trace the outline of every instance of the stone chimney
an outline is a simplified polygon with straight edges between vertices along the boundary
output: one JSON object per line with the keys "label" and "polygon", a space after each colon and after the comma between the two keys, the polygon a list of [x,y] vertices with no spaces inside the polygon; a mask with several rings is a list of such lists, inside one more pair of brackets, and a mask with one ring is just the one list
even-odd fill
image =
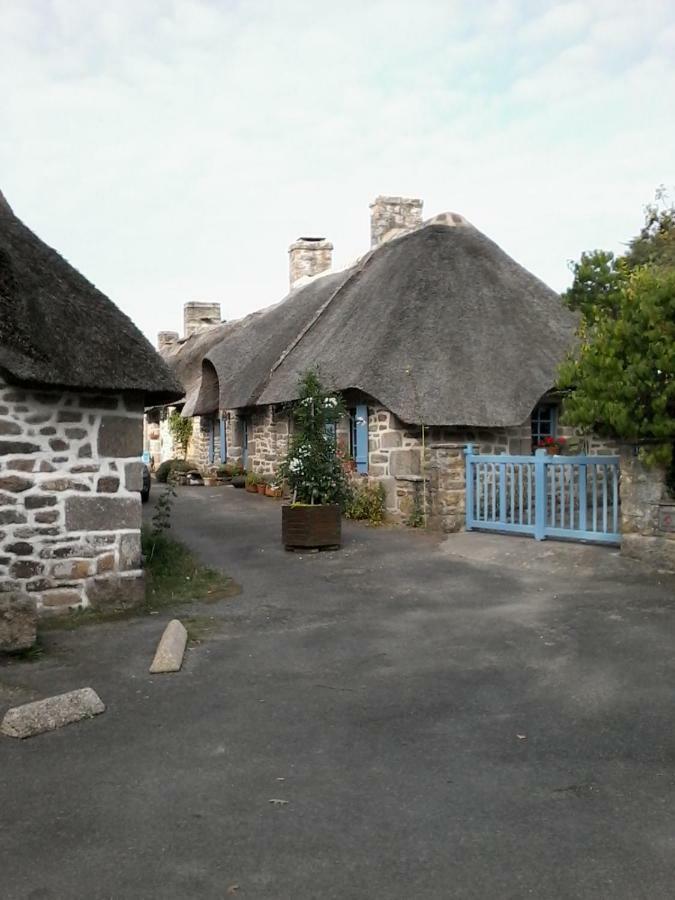
{"label": "stone chimney", "polygon": [[157,336],[157,347],[160,352],[169,345],[176,343],[179,339],[179,335],[177,332],[169,331],[160,331]]}
{"label": "stone chimney", "polygon": [[371,214],[371,247],[377,246],[385,241],[389,232],[411,229],[422,225],[422,213],[423,201],[419,199],[407,198],[395,196],[379,196],[370,204]]}
{"label": "stone chimney", "polygon": [[331,268],[333,246],[331,242],[321,237],[302,237],[289,246],[289,276],[291,289],[300,278],[314,276]]}
{"label": "stone chimney", "polygon": [[188,337],[194,334],[199,333],[221,323],[221,308],[219,303],[195,302],[188,302],[184,304],[184,337]]}

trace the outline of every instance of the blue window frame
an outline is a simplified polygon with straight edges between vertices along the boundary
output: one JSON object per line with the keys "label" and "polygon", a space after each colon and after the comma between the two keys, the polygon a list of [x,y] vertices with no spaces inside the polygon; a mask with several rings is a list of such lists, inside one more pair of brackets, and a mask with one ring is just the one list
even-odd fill
{"label": "blue window frame", "polygon": [[533,411],[531,418],[531,428],[532,450],[536,449],[539,443],[547,437],[551,437],[555,436],[557,414],[557,410],[555,404],[539,404]]}
{"label": "blue window frame", "polygon": [[350,416],[350,456],[355,460],[357,472],[364,474],[368,472],[368,407],[364,403],[349,410]]}
{"label": "blue window frame", "polygon": [[224,416],[219,416],[220,438],[220,458],[221,464],[225,464],[227,461],[227,449],[226,426],[226,421]]}

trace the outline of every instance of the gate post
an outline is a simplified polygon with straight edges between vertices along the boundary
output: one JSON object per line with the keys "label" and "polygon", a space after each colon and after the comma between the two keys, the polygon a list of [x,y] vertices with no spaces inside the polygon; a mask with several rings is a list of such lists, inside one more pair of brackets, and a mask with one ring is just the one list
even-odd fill
{"label": "gate post", "polygon": [[473,451],[473,444],[468,443],[464,449],[465,461],[465,526],[467,531],[472,530],[473,522],[473,471],[472,467]]}
{"label": "gate post", "polygon": [[545,536],[546,504],[546,459],[547,453],[545,449],[537,449],[535,452],[534,462],[535,472],[535,529],[534,536],[536,540],[543,540]]}

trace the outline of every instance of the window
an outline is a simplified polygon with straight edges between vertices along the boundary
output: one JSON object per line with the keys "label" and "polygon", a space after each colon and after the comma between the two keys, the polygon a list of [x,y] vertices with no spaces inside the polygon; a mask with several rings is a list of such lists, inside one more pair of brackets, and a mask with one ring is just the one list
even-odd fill
{"label": "window", "polygon": [[547,437],[554,437],[556,425],[556,407],[551,404],[541,404],[534,408],[531,418],[531,426],[532,448],[533,451],[537,448],[538,444]]}

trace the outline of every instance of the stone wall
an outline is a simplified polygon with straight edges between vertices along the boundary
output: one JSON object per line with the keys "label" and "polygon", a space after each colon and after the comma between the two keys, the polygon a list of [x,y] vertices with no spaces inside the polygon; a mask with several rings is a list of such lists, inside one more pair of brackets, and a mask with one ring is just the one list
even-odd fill
{"label": "stone wall", "polygon": [[290,432],[289,418],[286,414],[280,413],[272,407],[268,407],[251,415],[249,422],[248,470],[260,475],[273,476],[276,472],[277,467],[287,452]]}
{"label": "stone wall", "polygon": [[42,612],[81,607],[133,606],[142,601],[144,592],[140,542],[142,465],[138,459],[142,449],[142,403],[133,395],[93,395],[84,393],[28,390],[0,382],[0,590],[30,594]]}
{"label": "stone wall", "polygon": [[666,472],[663,466],[648,467],[642,463],[633,447],[621,447],[621,508],[622,554],[650,562],[656,568],[674,572],[675,568],[675,499],[670,497],[666,485]]}

